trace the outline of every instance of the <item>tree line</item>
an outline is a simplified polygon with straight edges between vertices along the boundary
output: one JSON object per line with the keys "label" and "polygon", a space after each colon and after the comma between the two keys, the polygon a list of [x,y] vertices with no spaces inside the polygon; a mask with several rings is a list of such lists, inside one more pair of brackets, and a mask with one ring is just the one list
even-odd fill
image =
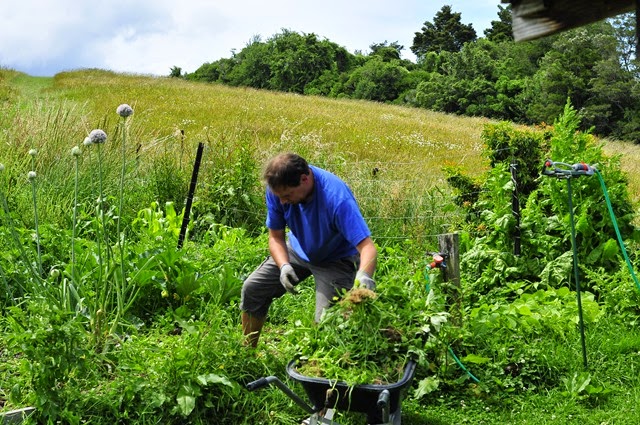
{"label": "tree line", "polygon": [[640,143],[640,69],[635,59],[635,14],[628,14],[533,41],[517,42],[513,40],[510,6],[498,6],[497,18],[480,38],[471,24],[463,24],[461,15],[446,5],[415,34],[410,50],[416,55],[416,62],[401,58],[405,46],[386,41],[370,45],[370,52],[350,52],[335,43],[311,33],[300,33],[285,29],[264,41],[257,35],[239,52],[232,51],[231,57],[204,64],[192,73],[182,74],[179,67],[172,67],[171,76],[190,80],[330,97],[360,99],[404,105],[466,116],[480,116],[530,125],[554,121],[569,101],[577,109],[582,130],[592,130],[596,135]]}

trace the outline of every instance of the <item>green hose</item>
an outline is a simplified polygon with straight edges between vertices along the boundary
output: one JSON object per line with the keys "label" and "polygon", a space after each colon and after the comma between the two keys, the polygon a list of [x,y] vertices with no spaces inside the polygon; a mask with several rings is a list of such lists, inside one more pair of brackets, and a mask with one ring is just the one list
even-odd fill
{"label": "green hose", "polygon": [[477,378],[469,371],[467,369],[461,362],[455,354],[450,346],[448,348],[450,353],[453,358],[463,371],[467,373],[467,374],[474,382],[478,383],[480,382],[478,378]]}
{"label": "green hose", "polygon": [[599,179],[603,192],[608,209],[618,240],[623,256],[625,260],[630,273],[633,279],[637,289],[640,291],[640,284],[629,259],[619,228],[617,222],[616,218],[613,211],[610,199],[605,183],[600,173],[596,168],[595,172]]}
{"label": "green hose", "polygon": [[[448,346],[448,350],[450,354],[459,367],[471,378],[474,382],[479,383],[479,379],[474,376],[464,365],[456,355],[450,346]],[[425,288],[428,293],[431,289],[430,282],[429,274],[428,271],[432,268],[427,265],[425,272],[425,277],[426,281]]]}

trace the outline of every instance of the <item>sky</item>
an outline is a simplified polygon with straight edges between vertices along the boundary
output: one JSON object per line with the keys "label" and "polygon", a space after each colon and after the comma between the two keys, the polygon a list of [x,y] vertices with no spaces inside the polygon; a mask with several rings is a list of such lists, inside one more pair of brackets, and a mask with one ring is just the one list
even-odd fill
{"label": "sky", "polygon": [[397,42],[404,47],[403,58],[416,60],[410,50],[415,32],[420,32],[425,22],[431,22],[444,5],[450,5],[453,12],[461,13],[461,23],[472,24],[479,38],[497,17],[501,0],[257,0],[99,0],[1,0],[0,5],[0,68],[8,68],[34,76],[52,76],[60,72],[86,68],[96,68],[118,72],[162,76],[168,76],[174,66],[185,72],[193,72],[203,64],[232,56],[233,51],[239,52],[257,36],[264,42],[284,29],[304,34],[314,34],[346,48],[351,53],[358,51],[368,53],[372,44]]}

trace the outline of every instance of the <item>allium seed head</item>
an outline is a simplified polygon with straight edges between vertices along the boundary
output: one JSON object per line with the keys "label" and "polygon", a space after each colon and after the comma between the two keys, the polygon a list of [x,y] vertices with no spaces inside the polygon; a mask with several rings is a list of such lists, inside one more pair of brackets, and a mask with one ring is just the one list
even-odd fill
{"label": "allium seed head", "polygon": [[92,144],[100,144],[105,143],[107,139],[107,135],[103,130],[99,129],[95,129],[90,132],[89,137],[90,140]]}
{"label": "allium seed head", "polygon": [[83,145],[88,147],[89,146],[93,143],[92,142],[90,138],[90,137],[86,136],[83,142]]}
{"label": "allium seed head", "polygon": [[29,171],[28,174],[28,179],[31,181],[35,180],[36,176],[36,172],[34,171]]}
{"label": "allium seed head", "polygon": [[37,155],[37,150],[35,149],[30,149],[28,153],[29,153],[30,157],[31,155],[32,157]]}
{"label": "allium seed head", "polygon": [[82,151],[81,150],[78,146],[74,146],[71,150],[71,154],[76,157],[80,155],[81,155]]}
{"label": "allium seed head", "polygon": [[125,118],[133,114],[133,109],[127,104],[123,104],[119,105],[116,112],[122,117]]}

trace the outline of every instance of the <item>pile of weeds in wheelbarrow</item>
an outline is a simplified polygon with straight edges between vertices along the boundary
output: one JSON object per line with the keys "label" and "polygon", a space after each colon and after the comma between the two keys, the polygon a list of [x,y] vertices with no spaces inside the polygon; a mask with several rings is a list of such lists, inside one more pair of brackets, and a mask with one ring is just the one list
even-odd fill
{"label": "pile of weeds in wheelbarrow", "polygon": [[355,288],[344,294],[334,307],[326,310],[319,324],[312,328],[299,329],[297,371],[303,375],[344,382],[349,385],[368,384],[387,384],[399,381],[408,359],[424,360],[430,350],[434,349],[435,336],[446,321],[446,313],[438,312],[433,297],[426,294],[419,284],[410,282],[399,284],[386,282],[379,285],[379,293],[363,288]]}

